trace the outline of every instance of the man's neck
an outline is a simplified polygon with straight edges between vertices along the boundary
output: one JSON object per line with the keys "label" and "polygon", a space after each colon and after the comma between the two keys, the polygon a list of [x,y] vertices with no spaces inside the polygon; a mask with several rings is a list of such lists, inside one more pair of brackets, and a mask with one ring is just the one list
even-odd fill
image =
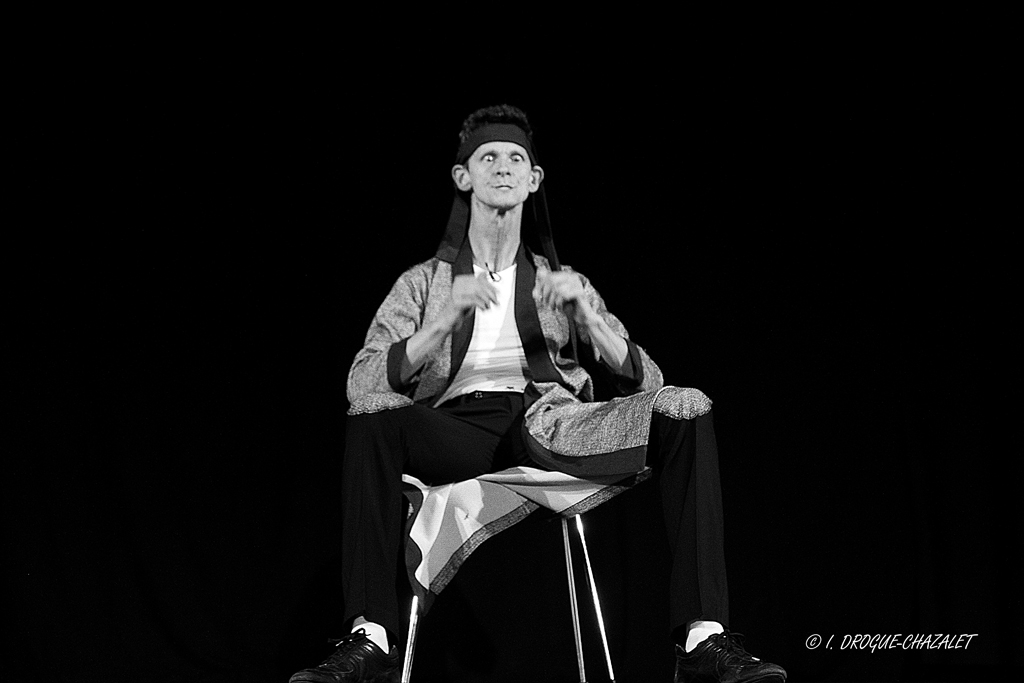
{"label": "man's neck", "polygon": [[473,201],[468,233],[476,264],[494,271],[502,270],[511,266],[515,261],[520,242],[522,208],[521,204],[505,211],[500,211]]}

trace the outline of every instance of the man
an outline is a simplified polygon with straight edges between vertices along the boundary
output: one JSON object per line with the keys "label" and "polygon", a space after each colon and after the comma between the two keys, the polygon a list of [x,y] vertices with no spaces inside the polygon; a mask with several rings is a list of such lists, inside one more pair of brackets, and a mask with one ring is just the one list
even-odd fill
{"label": "man", "polygon": [[[697,390],[663,386],[661,372],[644,350],[634,343],[585,276],[559,265],[546,219],[543,179],[527,118],[519,109],[505,105],[475,111],[464,123],[452,177],[457,191],[446,233],[435,257],[403,272],[378,311],[348,377],[350,403],[342,486],[343,524],[342,580],[346,622],[352,631],[321,666],[295,673],[291,683],[388,680],[399,669],[399,614],[395,569],[403,532],[401,477],[406,472],[431,485],[459,481],[523,463],[607,482],[653,467],[660,488],[673,566],[668,600],[677,647],[676,680],[785,681],[782,668],[750,657],[726,628],[728,604],[723,551],[720,485],[709,399]],[[531,195],[544,256],[532,254],[521,239],[524,206]],[[622,397],[615,401],[594,401],[594,379],[600,377]]]}

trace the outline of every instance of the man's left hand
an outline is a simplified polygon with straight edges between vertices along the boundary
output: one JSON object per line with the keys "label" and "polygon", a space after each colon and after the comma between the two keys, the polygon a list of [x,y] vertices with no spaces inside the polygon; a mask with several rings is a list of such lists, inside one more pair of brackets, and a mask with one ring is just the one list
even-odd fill
{"label": "man's left hand", "polygon": [[541,303],[555,309],[562,309],[578,323],[585,326],[594,316],[594,311],[585,297],[583,283],[579,275],[569,272],[556,271],[537,274],[537,287]]}
{"label": "man's left hand", "polygon": [[628,353],[628,347],[625,339],[612,330],[608,324],[592,307],[585,296],[585,291],[581,277],[575,273],[558,271],[559,272],[538,273],[537,284],[539,298],[542,304],[556,309],[561,308],[582,328],[586,329],[594,345],[597,356],[610,366],[614,372],[622,372]]}

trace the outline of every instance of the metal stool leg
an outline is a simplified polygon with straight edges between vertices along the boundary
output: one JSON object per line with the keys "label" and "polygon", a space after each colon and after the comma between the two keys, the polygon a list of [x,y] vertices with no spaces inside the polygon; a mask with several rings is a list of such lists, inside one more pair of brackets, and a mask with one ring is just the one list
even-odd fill
{"label": "metal stool leg", "polygon": [[[562,518],[562,526],[570,601],[578,665],[581,683],[586,683],[586,677],[574,571],[569,538],[568,523],[567,518]],[[587,567],[588,582],[590,586],[611,683],[615,683],[615,679],[600,601],[598,595],[581,516],[575,516]],[[413,596],[412,600],[406,649],[400,683],[410,683],[419,621],[419,596]]]}
{"label": "metal stool leg", "polygon": [[409,683],[411,678],[411,669],[413,661],[417,635],[418,631],[419,611],[419,600],[418,596],[413,596],[410,617],[406,649],[401,677],[401,683]]}
{"label": "metal stool leg", "polygon": [[580,679],[580,683],[586,683],[585,669],[582,646],[582,642],[575,583],[575,579],[570,545],[567,519],[562,517],[562,525],[570,599],[575,641]]}
{"label": "metal stool leg", "polygon": [[603,615],[597,590],[596,582],[594,576],[588,548],[586,541],[582,519],[580,515],[576,515],[577,528],[583,548],[589,581],[596,614],[605,655],[609,678],[611,683],[615,683],[615,677],[613,669]]}

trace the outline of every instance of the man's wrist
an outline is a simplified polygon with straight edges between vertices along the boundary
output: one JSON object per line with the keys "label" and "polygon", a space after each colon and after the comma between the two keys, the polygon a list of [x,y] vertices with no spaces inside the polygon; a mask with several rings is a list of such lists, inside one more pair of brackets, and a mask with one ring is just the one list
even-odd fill
{"label": "man's wrist", "polygon": [[575,314],[576,322],[586,328],[588,332],[592,332],[602,328],[606,323],[602,317],[596,313],[592,307],[585,303],[583,305],[577,304]]}
{"label": "man's wrist", "polygon": [[443,317],[425,325],[405,341],[404,348],[404,362],[402,366],[402,378],[405,382],[420,369],[427,357],[436,351],[447,337],[452,333],[447,320]]}
{"label": "man's wrist", "polygon": [[453,333],[457,326],[457,320],[448,315],[443,315],[438,318],[426,324],[421,330],[425,341],[430,344],[436,344],[441,342]]}
{"label": "man's wrist", "polygon": [[453,334],[459,327],[464,316],[460,311],[453,309],[445,310],[432,324],[432,331],[434,335],[439,336],[443,339]]}

